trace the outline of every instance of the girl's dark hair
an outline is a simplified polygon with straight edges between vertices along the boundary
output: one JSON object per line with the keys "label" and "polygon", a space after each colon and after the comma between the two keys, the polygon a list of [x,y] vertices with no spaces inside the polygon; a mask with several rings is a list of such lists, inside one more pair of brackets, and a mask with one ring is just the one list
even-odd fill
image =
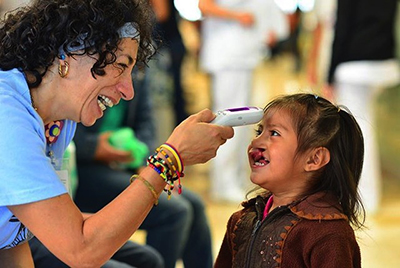
{"label": "girl's dark hair", "polygon": [[127,22],[133,22],[140,33],[140,39],[137,63],[145,63],[155,52],[151,39],[155,18],[151,8],[146,0],[36,0],[28,6],[21,7],[5,15],[0,27],[0,69],[7,70],[15,68],[32,73],[35,77],[35,81],[29,83],[29,87],[37,87],[41,82],[48,69],[53,63],[59,52],[59,48],[77,40],[78,36],[85,36],[84,41],[86,48],[78,53],[66,52],[69,56],[86,54],[90,56],[98,54],[98,58],[91,70],[93,77],[97,75],[101,76],[105,74],[104,68],[108,65],[114,63],[116,59],[115,53],[120,42],[117,30]]}
{"label": "girl's dark hair", "polygon": [[278,110],[284,110],[290,114],[297,137],[298,145],[297,154],[305,153],[308,150],[319,147],[324,147],[328,149],[330,153],[330,162],[323,168],[314,174],[309,188],[306,194],[310,194],[322,191],[331,192],[336,195],[342,207],[344,213],[352,224],[358,228],[362,227],[365,219],[365,212],[357,189],[361,174],[364,156],[364,139],[360,128],[354,117],[343,107],[336,106],[324,98],[310,94],[301,93],[280,97],[272,101],[264,108],[265,113]]}

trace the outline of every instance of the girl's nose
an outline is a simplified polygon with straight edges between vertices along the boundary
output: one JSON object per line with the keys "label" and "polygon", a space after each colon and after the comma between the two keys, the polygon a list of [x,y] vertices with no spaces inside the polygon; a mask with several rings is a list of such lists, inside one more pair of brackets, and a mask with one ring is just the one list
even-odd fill
{"label": "girl's nose", "polygon": [[260,147],[264,147],[266,142],[266,137],[262,135],[264,134],[262,132],[261,134],[254,137],[251,142],[250,145],[255,148]]}

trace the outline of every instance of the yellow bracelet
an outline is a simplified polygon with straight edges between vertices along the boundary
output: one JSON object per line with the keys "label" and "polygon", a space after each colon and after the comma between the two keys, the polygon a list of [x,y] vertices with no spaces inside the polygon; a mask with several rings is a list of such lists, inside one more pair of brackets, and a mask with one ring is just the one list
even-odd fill
{"label": "yellow bracelet", "polygon": [[158,204],[158,195],[155,189],[152,184],[142,177],[136,174],[135,174],[131,176],[130,180],[131,184],[134,180],[138,179],[144,183],[145,185],[151,192],[152,193],[155,200],[154,205],[157,206]]}
{"label": "yellow bracelet", "polygon": [[159,152],[167,159],[168,163],[170,163],[171,166],[174,172],[176,173],[178,172],[173,162],[170,157],[166,152],[164,148],[159,147],[156,151]]}
{"label": "yellow bracelet", "polygon": [[183,171],[183,167],[181,161],[181,159],[177,153],[174,148],[172,148],[169,144],[165,144],[165,143],[161,145],[160,148],[164,148],[171,152],[176,160],[178,165],[178,171],[181,173]]}

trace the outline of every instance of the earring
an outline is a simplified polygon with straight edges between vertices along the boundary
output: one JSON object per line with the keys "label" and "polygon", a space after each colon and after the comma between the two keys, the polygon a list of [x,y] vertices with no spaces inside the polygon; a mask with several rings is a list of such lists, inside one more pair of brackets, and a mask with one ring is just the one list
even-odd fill
{"label": "earring", "polygon": [[60,76],[61,77],[63,78],[67,76],[69,71],[69,64],[66,60],[62,65],[61,60],[60,63],[58,67],[58,72]]}
{"label": "earring", "polygon": [[59,75],[63,78],[67,76],[69,71],[69,64],[66,60],[65,62],[66,57],[64,53],[63,53],[59,55],[60,60],[62,60],[63,62],[63,63],[60,61],[59,65],[58,70]]}

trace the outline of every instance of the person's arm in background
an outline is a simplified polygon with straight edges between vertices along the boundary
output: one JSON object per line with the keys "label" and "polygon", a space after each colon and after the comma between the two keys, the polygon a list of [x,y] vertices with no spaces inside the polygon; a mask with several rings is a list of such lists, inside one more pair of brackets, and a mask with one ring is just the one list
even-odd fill
{"label": "person's arm in background", "polygon": [[252,26],[254,23],[254,15],[248,12],[242,12],[234,10],[224,7],[221,6],[216,3],[215,0],[199,0],[199,8],[203,15],[206,16],[218,17],[218,18],[230,20],[235,20],[237,21],[244,26]]}
{"label": "person's arm in background", "polygon": [[312,41],[309,55],[308,59],[307,74],[309,82],[314,86],[318,84],[318,70],[317,72],[318,64],[318,59],[320,55],[321,46],[322,30],[322,24],[319,20],[314,30],[313,31]]}
{"label": "person's arm in background", "polygon": [[171,7],[169,5],[169,1],[167,0],[150,0],[150,3],[156,16],[157,21],[159,22],[163,22],[167,20],[169,16],[171,11]]}
{"label": "person's arm in background", "polygon": [[[283,40],[289,37],[290,33],[290,28],[288,16],[278,7],[274,0],[269,0],[269,3],[266,9],[257,11],[258,16],[257,17],[258,23],[260,28],[264,28],[266,33],[266,44],[270,47],[274,46],[278,42]],[[261,11],[264,14],[260,14]]]}

